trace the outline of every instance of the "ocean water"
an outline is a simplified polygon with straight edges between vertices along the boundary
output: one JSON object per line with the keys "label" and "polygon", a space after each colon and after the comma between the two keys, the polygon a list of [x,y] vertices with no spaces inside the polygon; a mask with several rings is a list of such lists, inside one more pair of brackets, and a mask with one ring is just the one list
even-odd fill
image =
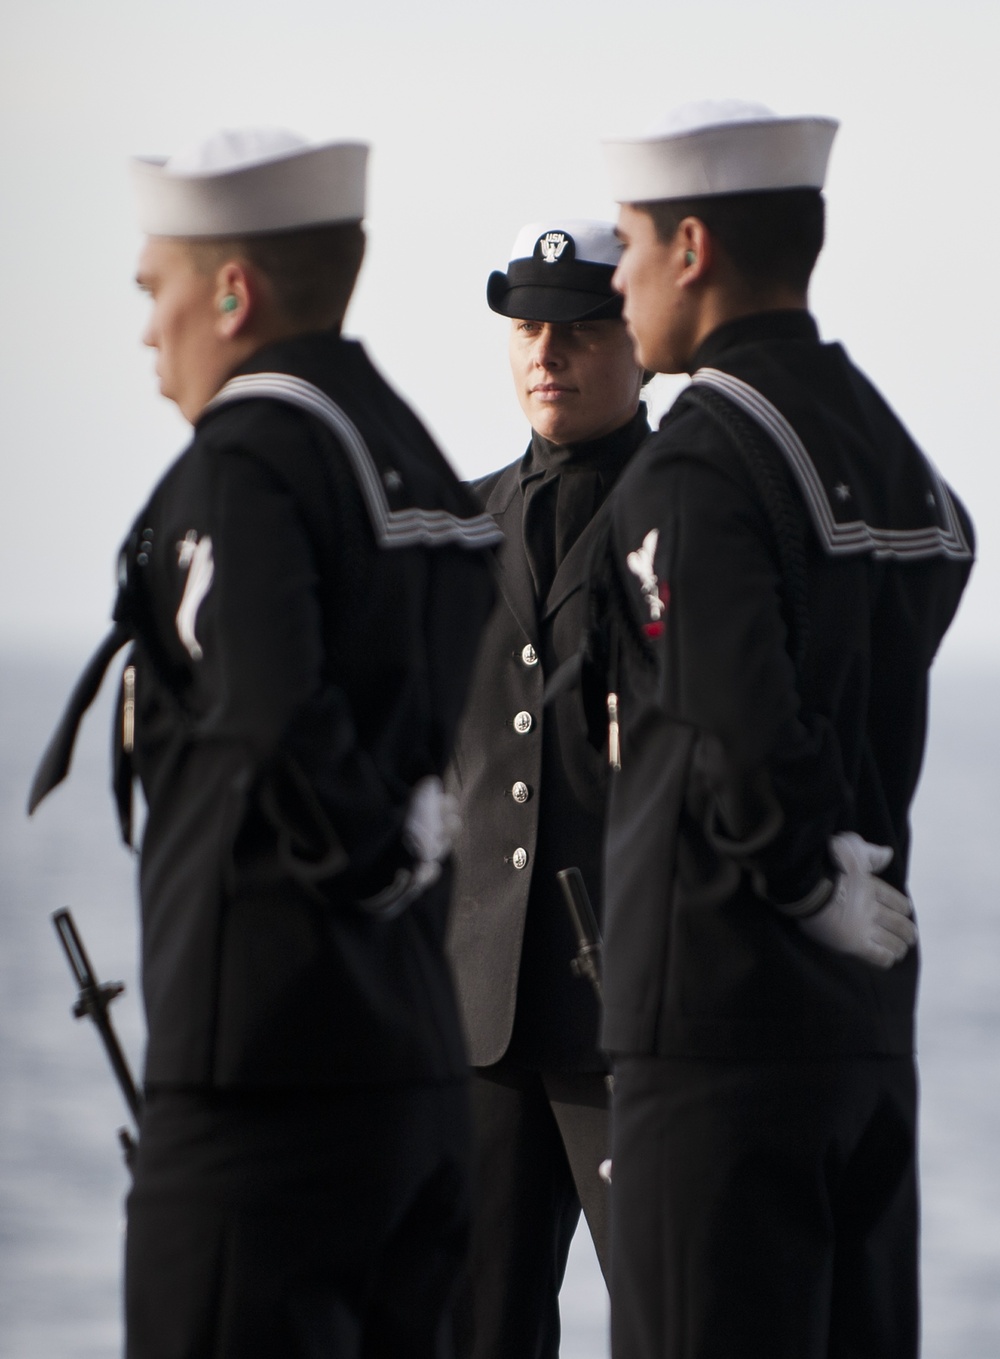
{"label": "ocean water", "polygon": [[[134,860],[117,842],[106,759],[110,695],[104,695],[86,723],[70,778],[29,823],[23,809],[31,772],[84,656],[48,661],[8,653],[0,660],[0,1359],[114,1359],[121,1346],[119,1282],[126,1175],[114,1133],[128,1118],[92,1026],[70,1016],[76,989],[48,918],[57,907],[71,905],[100,978],[126,981],[128,990],[112,1012],[134,1068],[140,1067],[142,1027],[135,980]],[[925,1359],[995,1359],[1000,1353],[1000,711],[1000,671],[945,666],[935,678],[930,746],[917,805],[912,883],[925,951],[920,1016]],[[607,1297],[589,1242],[581,1232],[574,1244],[563,1294],[564,1359],[603,1359],[607,1354]]]}

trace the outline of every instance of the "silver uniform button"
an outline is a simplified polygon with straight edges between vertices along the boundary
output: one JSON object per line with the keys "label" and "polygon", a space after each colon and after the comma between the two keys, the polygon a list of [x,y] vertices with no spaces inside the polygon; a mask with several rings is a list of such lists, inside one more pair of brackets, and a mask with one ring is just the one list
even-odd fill
{"label": "silver uniform button", "polygon": [[532,644],[528,643],[523,648],[521,654],[522,663],[526,666],[535,666],[538,662],[538,656]]}
{"label": "silver uniform button", "polygon": [[513,720],[513,725],[516,732],[520,734],[525,734],[530,731],[533,724],[533,718],[531,714],[524,709],[516,714]]}
{"label": "silver uniform button", "polygon": [[529,797],[529,789],[526,783],[522,781],[517,781],[512,785],[511,794],[516,803],[523,803],[527,801]]}
{"label": "silver uniform button", "polygon": [[527,864],[528,860],[528,855],[526,849],[519,847],[514,850],[512,857],[512,861],[515,868],[519,870],[524,868]]}

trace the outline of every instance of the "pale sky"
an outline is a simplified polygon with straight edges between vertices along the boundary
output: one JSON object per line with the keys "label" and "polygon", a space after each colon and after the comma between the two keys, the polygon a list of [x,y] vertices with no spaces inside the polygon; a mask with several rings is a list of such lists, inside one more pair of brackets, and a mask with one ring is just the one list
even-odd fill
{"label": "pale sky", "polygon": [[[419,410],[463,475],[478,474],[520,456],[527,434],[506,367],[506,323],[486,307],[484,285],[524,222],[551,215],[613,217],[599,146],[601,135],[642,130],[669,108],[688,99],[731,96],[760,100],[780,112],[829,114],[841,119],[828,182],[828,242],[815,276],[811,300],[825,338],[843,340],[974,513],[981,559],[947,649],[958,660],[1000,660],[997,439],[993,409],[1000,310],[997,59],[1000,24],[996,3],[907,0],[742,0],[461,3],[444,0],[9,0],[0,23],[0,300],[0,429],[2,433],[0,642],[88,653],[107,625],[116,548],[159,475],[185,443],[187,426],[155,390],[152,354],[138,343],[146,305],[132,283],[139,245],[126,170],[129,154],[168,153],[222,126],[281,124],[314,139],[356,137],[371,141],[368,257],[346,327]],[[677,384],[658,379],[657,407],[667,404]]]}

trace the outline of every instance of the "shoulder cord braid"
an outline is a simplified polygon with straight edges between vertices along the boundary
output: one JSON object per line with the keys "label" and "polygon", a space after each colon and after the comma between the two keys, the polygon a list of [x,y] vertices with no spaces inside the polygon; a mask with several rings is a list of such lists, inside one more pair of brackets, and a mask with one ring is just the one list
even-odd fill
{"label": "shoulder cord braid", "polygon": [[723,429],[738,452],[752,480],[773,533],[781,571],[783,602],[789,634],[789,650],[801,682],[809,632],[808,583],[804,537],[802,531],[803,515],[802,506],[792,488],[785,463],[779,451],[760,427],[723,395],[703,385],[693,385],[685,389],[679,400],[697,404]]}

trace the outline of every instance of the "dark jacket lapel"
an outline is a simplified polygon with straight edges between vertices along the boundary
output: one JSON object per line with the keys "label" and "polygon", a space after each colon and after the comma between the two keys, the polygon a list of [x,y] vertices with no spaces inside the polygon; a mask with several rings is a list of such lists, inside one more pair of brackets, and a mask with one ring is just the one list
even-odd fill
{"label": "dark jacket lapel", "polygon": [[609,497],[606,498],[571,548],[557,570],[544,606],[542,617],[547,618],[557,611],[573,593],[584,586],[588,578],[591,550],[606,516]]}
{"label": "dark jacket lapel", "polygon": [[520,463],[514,463],[502,473],[487,498],[484,507],[493,517],[504,534],[504,541],[498,553],[498,575],[501,591],[508,606],[527,637],[537,642],[538,626],[534,595],[534,586],[526,556],[523,535],[523,496],[520,489]]}

